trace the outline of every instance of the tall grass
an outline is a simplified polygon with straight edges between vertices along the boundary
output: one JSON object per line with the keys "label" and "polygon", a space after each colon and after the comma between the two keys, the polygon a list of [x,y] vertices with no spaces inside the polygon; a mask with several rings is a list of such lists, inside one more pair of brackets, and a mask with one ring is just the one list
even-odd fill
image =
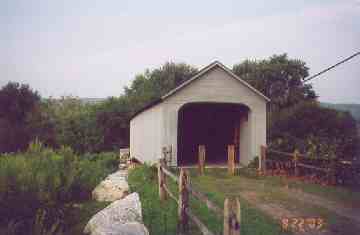
{"label": "tall grass", "polygon": [[51,220],[66,217],[66,210],[70,207],[72,203],[89,199],[94,188],[102,179],[117,168],[117,156],[113,153],[87,154],[80,156],[76,155],[70,148],[64,147],[56,151],[52,149],[44,147],[41,143],[36,142],[31,144],[26,152],[20,153],[0,155],[0,228],[6,224],[16,224],[17,221],[21,221],[22,226],[28,230],[30,226],[39,223],[36,219],[36,214],[47,214],[47,219],[43,219],[41,223],[50,228],[55,223]]}
{"label": "tall grass", "polygon": [[149,230],[150,234],[164,235],[169,234],[177,234],[177,206],[175,202],[171,199],[164,201],[160,201],[158,193],[157,180],[157,169],[153,167],[146,165],[141,165],[130,171],[129,172],[128,180],[131,191],[139,193],[142,206],[142,210],[143,218],[144,223]]}

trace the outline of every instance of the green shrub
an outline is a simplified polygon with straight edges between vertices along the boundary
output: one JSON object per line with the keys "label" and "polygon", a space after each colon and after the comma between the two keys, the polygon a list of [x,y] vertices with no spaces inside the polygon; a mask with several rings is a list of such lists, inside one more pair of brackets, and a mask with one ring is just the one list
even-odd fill
{"label": "green shrub", "polygon": [[[76,155],[69,147],[63,147],[56,151],[45,147],[40,142],[35,142],[29,145],[28,151],[21,153],[0,155],[0,224],[17,223],[17,221],[27,221],[28,226],[36,224],[34,220],[36,213],[43,208],[50,211],[45,214],[60,215],[64,217],[66,205],[79,201],[91,198],[91,192],[97,184],[109,174],[116,169],[118,163],[116,153],[103,153],[80,156]],[[27,227],[24,231],[30,229],[23,224],[21,227]],[[48,218],[43,221],[48,221]]]}

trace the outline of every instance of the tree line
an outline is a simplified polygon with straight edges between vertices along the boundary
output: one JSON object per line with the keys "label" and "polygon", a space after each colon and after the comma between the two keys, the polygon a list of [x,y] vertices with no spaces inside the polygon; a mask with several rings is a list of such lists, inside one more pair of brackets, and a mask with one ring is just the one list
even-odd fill
{"label": "tree line", "polygon": [[[88,105],[75,97],[62,97],[61,99],[41,98],[38,92],[33,90],[27,85],[10,82],[0,89],[0,152],[14,152],[24,150],[30,141],[36,139],[51,147],[58,148],[62,146],[71,146],[77,153],[91,152],[110,151],[129,146],[129,125],[131,116],[137,111],[195,75],[199,71],[196,67],[183,63],[176,63],[168,62],[158,68],[149,70],[137,75],[129,86],[124,87],[124,93],[117,97],[109,97],[103,102]],[[267,59],[259,60],[246,60],[233,66],[232,71],[271,99],[271,104],[268,110],[270,118],[269,129],[269,145],[280,150],[291,151],[296,148],[315,157],[351,159],[357,154],[358,142],[355,119],[348,113],[322,107],[317,100],[318,96],[311,85],[303,82],[308,75],[309,69],[304,61],[290,58],[285,54],[272,56]]]}

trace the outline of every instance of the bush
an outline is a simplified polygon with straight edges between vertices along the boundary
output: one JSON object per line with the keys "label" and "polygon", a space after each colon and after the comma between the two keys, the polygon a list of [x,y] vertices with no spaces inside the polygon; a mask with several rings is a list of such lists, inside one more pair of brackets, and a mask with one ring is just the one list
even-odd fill
{"label": "bush", "polygon": [[80,156],[77,156],[70,148],[64,147],[56,151],[44,147],[41,143],[35,142],[29,148],[26,152],[22,153],[0,155],[0,224],[7,224],[11,221],[31,221],[27,224],[34,224],[35,215],[42,209],[50,210],[45,214],[55,214],[63,218],[68,205],[74,202],[89,199],[93,189],[103,178],[116,169],[118,163],[116,153],[103,153]]}
{"label": "bush", "polygon": [[321,107],[316,103],[303,103],[282,111],[273,116],[273,120],[271,126],[271,143],[268,145],[272,148],[287,152],[293,152],[296,147],[301,153],[305,153],[313,158],[318,158],[348,160],[352,160],[357,155],[358,139],[356,128],[356,123],[349,113],[343,112]]}

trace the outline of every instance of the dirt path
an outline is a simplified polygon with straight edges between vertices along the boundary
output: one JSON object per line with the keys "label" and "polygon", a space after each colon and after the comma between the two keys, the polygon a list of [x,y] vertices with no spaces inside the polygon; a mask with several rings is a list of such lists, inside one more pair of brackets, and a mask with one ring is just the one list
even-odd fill
{"label": "dirt path", "polygon": [[[285,226],[288,222],[289,225],[287,227],[289,231],[293,232],[293,234],[300,235],[339,235],[342,233],[337,233],[331,230],[331,228],[324,226],[319,229],[315,229],[317,228],[311,229],[305,222],[305,225],[301,225],[301,218],[305,218],[304,215],[296,211],[291,211],[280,205],[276,203],[261,202],[255,192],[242,192],[240,196],[246,200],[253,206],[272,217],[279,222],[281,226]],[[294,225],[293,221],[296,217],[300,221]],[[285,221],[284,224],[280,221]],[[287,218],[290,221],[286,221]],[[286,232],[284,230],[284,235]]]}
{"label": "dirt path", "polygon": [[[315,213],[310,214],[301,210],[290,209],[278,203],[261,200],[258,194],[252,191],[243,191],[240,195],[252,205],[272,217],[279,222],[281,227],[288,224],[287,229],[297,235],[348,235],[357,234],[360,230],[360,225],[358,222],[360,218],[356,216],[360,212],[339,206],[332,202],[318,196],[313,195],[295,190],[291,190],[281,189],[290,197],[307,204],[311,204],[317,207],[322,207],[334,212],[339,215],[348,219],[343,218],[336,220],[336,223],[331,223],[321,216],[322,213]],[[312,226],[313,224],[310,218],[316,218],[316,226]],[[324,224],[323,226],[319,226],[319,222]]]}
{"label": "dirt path", "polygon": [[336,202],[328,200],[322,197],[312,194],[306,193],[300,190],[288,189],[282,189],[283,192],[288,195],[288,197],[294,198],[303,202],[311,204],[328,209],[330,211],[334,212],[339,215],[345,217],[354,221],[359,224],[360,224],[360,211],[359,209],[344,207],[340,205]]}

